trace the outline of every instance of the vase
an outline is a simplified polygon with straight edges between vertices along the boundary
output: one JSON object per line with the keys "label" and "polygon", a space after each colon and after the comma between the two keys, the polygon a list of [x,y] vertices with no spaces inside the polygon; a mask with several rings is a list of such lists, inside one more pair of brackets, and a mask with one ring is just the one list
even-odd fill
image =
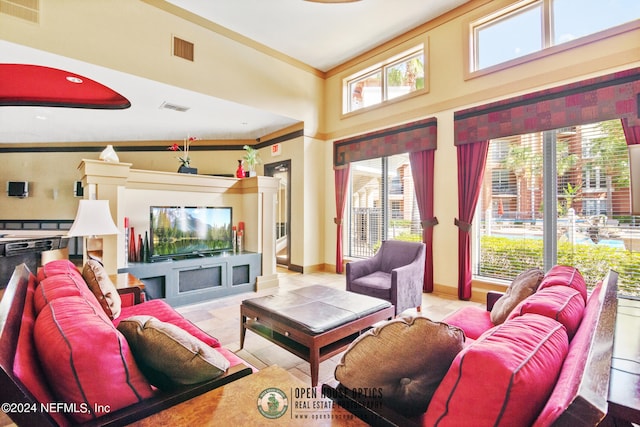
{"label": "vase", "polygon": [[244,171],[242,165],[242,160],[238,160],[238,166],[236,172],[236,177],[239,178],[244,178]]}
{"label": "vase", "polygon": [[198,172],[198,170],[199,169],[182,165],[181,165],[178,170],[178,173],[189,174],[197,174]]}

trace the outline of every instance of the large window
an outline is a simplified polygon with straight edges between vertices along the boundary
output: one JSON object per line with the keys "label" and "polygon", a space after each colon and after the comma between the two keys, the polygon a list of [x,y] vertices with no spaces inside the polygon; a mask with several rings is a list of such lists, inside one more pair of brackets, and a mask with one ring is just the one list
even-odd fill
{"label": "large window", "polygon": [[388,62],[377,65],[365,73],[352,76],[345,80],[346,85],[347,99],[344,112],[350,112],[385,102],[425,88],[424,52],[422,46],[420,48],[393,59]]}
{"label": "large window", "polygon": [[352,257],[371,257],[380,245],[381,241],[391,239],[421,241],[422,233],[408,154],[401,154],[392,156],[362,161],[352,162],[350,168],[351,181],[350,185],[349,243],[346,255]]}
{"label": "large window", "polygon": [[471,71],[480,70],[521,57],[589,35],[633,21],[640,18],[640,0],[525,0],[516,3],[510,7],[471,23],[471,34],[473,41]]}
{"label": "large window", "polygon": [[[476,214],[477,239],[474,260],[474,273],[479,277],[511,280],[520,272],[531,267],[548,267],[557,263],[577,266],[591,286],[611,268],[620,273],[620,290],[624,293],[640,295],[640,220],[630,214],[630,191],[628,151],[620,121],[614,120],[594,124],[491,140],[483,187]],[[504,156],[506,142],[509,148]]]}

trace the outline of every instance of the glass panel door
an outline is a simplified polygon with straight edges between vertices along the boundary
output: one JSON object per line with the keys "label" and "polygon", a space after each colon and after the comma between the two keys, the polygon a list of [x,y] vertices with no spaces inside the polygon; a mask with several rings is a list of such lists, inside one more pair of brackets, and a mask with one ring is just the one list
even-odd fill
{"label": "glass panel door", "polygon": [[265,176],[279,178],[279,186],[277,194],[276,217],[276,260],[277,264],[288,268],[290,264],[290,218],[291,206],[290,204],[291,160],[284,161],[265,165]]}

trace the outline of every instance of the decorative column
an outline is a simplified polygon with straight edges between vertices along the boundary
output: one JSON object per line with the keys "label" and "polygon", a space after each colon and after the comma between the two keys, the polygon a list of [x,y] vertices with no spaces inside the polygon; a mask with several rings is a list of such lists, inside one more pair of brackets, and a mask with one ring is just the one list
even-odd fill
{"label": "decorative column", "polygon": [[258,215],[245,215],[245,249],[252,252],[258,252],[262,254],[262,275],[257,278],[256,290],[280,286],[276,270],[276,222],[277,194],[279,186],[279,178],[257,176],[240,180],[238,184],[242,187],[244,212],[254,212]]}

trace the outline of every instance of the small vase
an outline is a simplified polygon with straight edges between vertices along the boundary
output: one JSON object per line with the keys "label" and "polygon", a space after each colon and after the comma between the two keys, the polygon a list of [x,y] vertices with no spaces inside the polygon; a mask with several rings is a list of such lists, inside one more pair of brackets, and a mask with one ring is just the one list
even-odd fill
{"label": "small vase", "polygon": [[242,160],[238,160],[238,166],[236,172],[236,177],[239,178],[244,178],[245,174],[243,169],[242,166]]}
{"label": "small vase", "polygon": [[199,169],[182,165],[181,165],[178,170],[178,173],[189,174],[197,174],[198,172],[198,170]]}

